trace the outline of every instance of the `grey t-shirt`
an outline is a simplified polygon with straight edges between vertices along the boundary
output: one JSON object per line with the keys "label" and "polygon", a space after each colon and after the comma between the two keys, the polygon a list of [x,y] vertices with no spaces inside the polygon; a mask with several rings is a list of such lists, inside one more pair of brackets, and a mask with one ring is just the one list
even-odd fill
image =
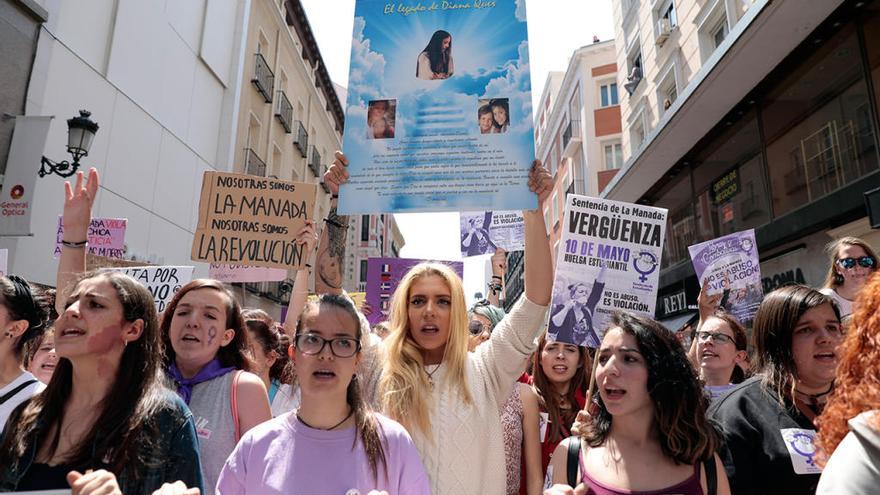
{"label": "grey t-shirt", "polygon": [[877,414],[880,414],[880,410],[874,410],[860,414],[848,422],[850,430],[834,451],[823,471],[816,491],[817,495],[845,494],[847,495],[876,494],[880,485],[880,432],[876,428]]}

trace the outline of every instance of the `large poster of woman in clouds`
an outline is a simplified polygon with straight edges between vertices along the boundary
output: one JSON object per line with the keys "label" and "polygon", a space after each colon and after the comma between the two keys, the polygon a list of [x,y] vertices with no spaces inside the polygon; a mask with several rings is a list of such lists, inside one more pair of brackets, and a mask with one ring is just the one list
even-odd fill
{"label": "large poster of woman in clouds", "polygon": [[[536,196],[528,191],[528,170],[534,158],[534,141],[525,0],[496,0],[492,2],[387,2],[383,0],[356,0],[343,150],[349,159],[350,180],[340,191],[339,213],[365,213],[433,211],[490,211],[534,209],[537,205]],[[367,117],[371,102],[394,101],[394,120]]]}

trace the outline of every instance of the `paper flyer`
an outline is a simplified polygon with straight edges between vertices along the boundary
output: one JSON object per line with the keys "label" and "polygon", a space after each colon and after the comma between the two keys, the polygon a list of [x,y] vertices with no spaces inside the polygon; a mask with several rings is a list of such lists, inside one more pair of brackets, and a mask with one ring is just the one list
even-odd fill
{"label": "paper flyer", "polygon": [[524,249],[524,219],[521,211],[504,211],[494,212],[480,212],[460,213],[460,228],[461,252],[463,257],[476,256],[486,254],[493,254],[497,247],[509,252]]}
{"label": "paper flyer", "polygon": [[763,299],[763,292],[758,251],[753,229],[735,233],[687,247],[697,276],[701,286],[708,280],[707,295],[723,293],[726,287],[730,290],[727,296],[720,301],[724,309],[733,315],[745,326],[750,326],[758,307]]}
{"label": "paper flyer", "polygon": [[525,1],[519,0],[471,1],[467,2],[356,0],[343,149],[349,160],[350,180],[341,187],[339,209],[340,214],[394,212],[508,210],[536,209],[537,197],[527,189],[528,172],[534,159],[534,139]]}
{"label": "paper flyer", "polygon": [[656,304],[661,258],[665,234],[667,209],[569,194],[566,200],[563,234],[559,244],[548,330],[548,339],[590,347],[598,347],[614,311],[632,312],[653,318]]}
{"label": "paper flyer", "polygon": [[457,273],[459,277],[463,277],[464,263],[459,261],[426,260],[418,259],[392,258],[368,258],[367,270],[366,301],[371,305],[372,313],[366,317],[372,326],[389,319],[393,294],[400,281],[413,266],[423,262],[434,262],[448,265]]}

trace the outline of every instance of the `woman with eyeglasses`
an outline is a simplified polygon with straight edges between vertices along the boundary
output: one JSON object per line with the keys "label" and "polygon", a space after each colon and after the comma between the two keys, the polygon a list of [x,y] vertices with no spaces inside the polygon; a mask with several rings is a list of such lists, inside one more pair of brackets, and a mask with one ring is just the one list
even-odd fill
{"label": "woman with eyeglasses", "polygon": [[490,304],[486,301],[479,301],[468,312],[469,321],[468,328],[470,335],[468,343],[468,348],[469,352],[473,352],[478,346],[489,339],[494,328],[505,316],[504,310]]}
{"label": "woman with eyeglasses", "polygon": [[778,289],[768,294],[760,306],[754,319],[753,342],[756,353],[756,375],[714,402],[709,411],[710,415],[722,428],[725,440],[721,455],[735,494],[776,493],[813,494],[821,473],[815,462],[816,449],[813,442],[816,432],[815,419],[821,413],[833,389],[842,333],[838,309],[829,297],[806,286],[794,285]]}
{"label": "woman with eyeglasses", "polygon": [[862,288],[872,273],[877,270],[877,257],[871,246],[864,241],[856,237],[844,237],[829,243],[825,248],[830,260],[830,264],[824,287],[819,291],[835,300],[838,306],[841,318],[851,315],[854,311],[853,304]]}
{"label": "woman with eyeglasses", "polygon": [[747,358],[747,337],[744,328],[734,316],[723,311],[718,311],[701,323],[695,335],[696,347],[696,356],[699,366],[699,375],[704,384],[704,388],[713,401],[729,391],[745,379],[745,374],[741,366]]}
{"label": "woman with eyeglasses", "polygon": [[369,333],[369,326],[364,326],[353,303],[346,296],[322,295],[317,301],[308,303],[298,321],[290,354],[294,362],[301,393],[299,408],[256,427],[244,435],[226,462],[217,485],[217,491],[225,495],[253,493],[331,494],[366,493],[378,490],[388,494],[430,494],[429,482],[417,451],[408,433],[400,424],[370,410],[362,399],[356,367],[362,358],[362,339]]}
{"label": "woman with eyeglasses", "polygon": [[[538,209],[525,212],[525,293],[495,329],[492,338],[469,353],[467,308],[461,279],[445,264],[425,263],[415,266],[403,277],[394,294],[390,319],[391,335],[385,340],[386,356],[380,386],[383,412],[404,425],[412,436],[424,462],[434,495],[469,493],[499,495],[505,493],[506,475],[502,430],[499,412],[534,349],[544,321],[552,289],[552,264],[541,207],[552,191],[552,177],[536,160],[529,171],[529,188],[537,197]],[[344,156],[340,156],[323,176],[332,191],[348,179]]]}

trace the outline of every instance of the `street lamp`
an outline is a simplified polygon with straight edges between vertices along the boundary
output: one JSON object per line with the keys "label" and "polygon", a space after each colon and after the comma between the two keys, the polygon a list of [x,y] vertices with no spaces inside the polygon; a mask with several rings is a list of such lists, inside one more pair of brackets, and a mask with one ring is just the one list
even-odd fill
{"label": "street lamp", "polygon": [[67,150],[73,157],[72,164],[67,161],[55,162],[44,156],[41,160],[41,168],[38,173],[41,178],[54,173],[64,178],[69,177],[76,173],[81,158],[87,156],[94,137],[100,126],[89,118],[91,114],[88,110],[80,110],[80,115],[67,120],[68,128],[68,141]]}

